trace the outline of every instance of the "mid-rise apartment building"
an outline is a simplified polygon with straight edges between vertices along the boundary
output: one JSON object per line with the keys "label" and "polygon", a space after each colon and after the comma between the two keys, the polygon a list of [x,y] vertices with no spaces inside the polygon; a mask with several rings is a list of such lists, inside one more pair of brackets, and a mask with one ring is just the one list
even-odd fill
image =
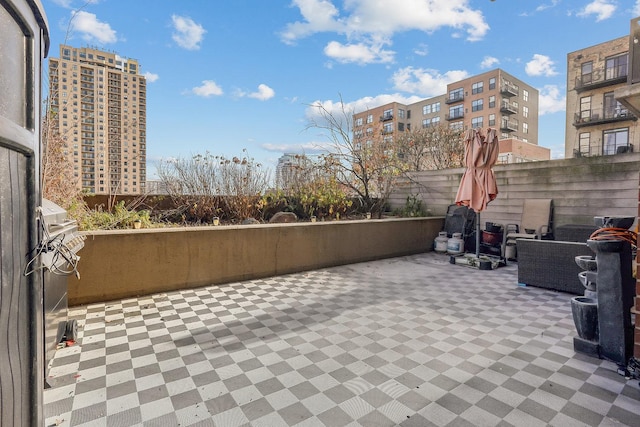
{"label": "mid-rise apartment building", "polygon": [[64,152],[72,167],[78,188],[96,194],[141,194],[145,192],[146,172],[146,78],[140,74],[140,66],[136,60],[123,58],[116,54],[91,48],[76,48],[61,44],[59,58],[49,58],[49,90],[50,116],[64,141]]}
{"label": "mid-rise apartment building", "polygon": [[367,110],[354,115],[353,135],[356,148],[360,145],[369,143],[379,127],[384,139],[396,138],[400,133],[423,127],[445,124],[454,129],[464,130],[471,128],[494,128],[499,130],[499,140],[509,140],[509,144],[500,144],[506,151],[500,153],[500,163],[511,163],[538,160],[549,160],[551,150],[538,146],[538,90],[500,69],[495,69],[491,71],[448,84],[446,93],[408,105],[395,102]]}
{"label": "mid-rise apartment building", "polygon": [[566,136],[565,147],[565,157],[596,156],[623,153],[634,150],[633,141],[640,139],[638,118],[624,105],[616,99],[614,92],[627,86],[629,66],[629,36],[624,36],[567,54]]}

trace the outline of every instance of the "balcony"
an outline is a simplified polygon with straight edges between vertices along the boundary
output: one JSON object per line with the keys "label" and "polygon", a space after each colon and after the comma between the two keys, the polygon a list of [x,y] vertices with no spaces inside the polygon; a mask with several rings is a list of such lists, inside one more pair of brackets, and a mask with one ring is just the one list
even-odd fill
{"label": "balcony", "polygon": [[601,109],[595,109],[574,114],[573,126],[577,128],[581,128],[589,126],[593,126],[612,123],[630,121],[637,121],[637,117],[631,113],[628,109],[620,107],[619,108]]}
{"label": "balcony", "polygon": [[602,68],[595,70],[591,73],[575,77],[575,89],[577,93],[580,93],[588,90],[592,90],[608,86],[616,85],[627,82],[627,69],[612,69],[606,70],[603,66]]}
{"label": "balcony", "polygon": [[519,88],[515,85],[508,83],[506,83],[501,85],[500,89],[500,93],[504,96],[510,97],[517,96],[518,96],[519,92]]}
{"label": "balcony", "polygon": [[380,117],[380,121],[383,122],[391,120],[393,120],[393,114],[385,114],[381,116]]}
{"label": "balcony", "polygon": [[519,124],[517,121],[511,120],[501,120],[500,130],[504,132],[513,132],[518,131]]}
{"label": "balcony", "polygon": [[453,93],[455,94],[451,94],[445,101],[446,104],[451,104],[461,102],[465,101],[464,100],[464,94],[462,93]]}
{"label": "balcony", "polygon": [[501,103],[501,105],[500,112],[506,114],[517,114],[518,112],[518,108],[507,101],[505,101]]}
{"label": "balcony", "polygon": [[[568,294],[517,285],[517,264],[486,272],[449,264],[447,256],[429,252],[288,274],[274,274],[258,279],[235,279],[222,283],[205,282],[198,288],[159,291],[153,294],[97,301],[87,305],[73,304],[68,313],[79,325],[77,344],[58,350],[53,360],[44,399],[45,426],[64,420],[70,425],[88,424],[103,425],[198,425],[335,426],[341,425],[380,426],[431,425],[438,413],[447,419],[438,425],[557,425],[634,425],[640,406],[638,383],[617,374],[614,362],[576,355],[571,344],[575,334]],[[104,259],[99,260],[98,245],[112,245],[108,255],[121,259],[123,268],[109,270],[109,276],[135,270],[142,282],[161,271],[174,272],[179,261],[144,270],[139,262],[159,253],[182,256],[186,262],[201,255],[203,262],[191,264],[190,279],[213,260],[226,266],[222,252],[210,251],[212,239],[226,246],[232,238],[232,227],[201,227],[196,230],[104,232],[86,239],[80,262],[95,263],[104,277]],[[331,223],[306,224],[306,233],[290,233],[291,227],[280,227],[282,235],[309,234],[320,239]],[[71,289],[82,291],[91,280],[71,278]],[[255,235],[266,232],[263,226],[251,226],[240,232]],[[124,290],[122,281],[112,280],[106,290]],[[177,246],[192,250],[179,251],[164,245],[172,238]],[[255,267],[263,266],[260,257],[251,257]],[[292,257],[274,255],[283,262]]]}
{"label": "balcony", "polygon": [[464,111],[460,110],[461,111],[455,111],[449,114],[447,114],[445,115],[445,119],[449,121],[455,120],[459,120],[464,118]]}

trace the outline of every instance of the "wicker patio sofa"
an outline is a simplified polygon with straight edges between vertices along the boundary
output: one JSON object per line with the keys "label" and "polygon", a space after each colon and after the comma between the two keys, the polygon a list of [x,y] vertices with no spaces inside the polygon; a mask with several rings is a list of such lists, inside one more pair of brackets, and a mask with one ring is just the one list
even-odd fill
{"label": "wicker patio sofa", "polygon": [[[556,240],[517,239],[518,283],[579,295],[584,294],[584,289],[577,276],[582,270],[575,262],[575,257],[583,255],[594,255],[593,251],[587,246],[586,241],[597,227],[593,226],[570,225],[572,226],[560,226],[556,228],[555,233]],[[559,240],[559,238],[566,239],[572,240]]]}

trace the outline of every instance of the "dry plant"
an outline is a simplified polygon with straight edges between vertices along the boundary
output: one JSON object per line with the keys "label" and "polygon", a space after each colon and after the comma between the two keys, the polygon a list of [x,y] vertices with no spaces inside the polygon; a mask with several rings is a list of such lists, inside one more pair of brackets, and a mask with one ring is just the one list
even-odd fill
{"label": "dry plant", "polygon": [[398,176],[402,174],[405,167],[399,156],[401,152],[398,142],[392,135],[383,133],[382,125],[378,123],[371,133],[355,140],[351,138],[352,121],[354,112],[348,109],[340,97],[339,107],[337,111],[330,110],[323,104],[319,102],[310,106],[316,111],[318,119],[312,117],[306,129],[315,128],[320,129],[325,137],[330,141],[328,153],[324,155],[324,165],[327,172],[333,176],[343,186],[360,199],[366,211],[376,212],[380,216],[388,198],[395,187]]}
{"label": "dry plant", "polygon": [[398,142],[403,154],[403,158],[409,171],[434,170],[439,170],[459,167],[463,167],[464,155],[464,147],[462,139],[463,135],[459,130],[451,128],[444,124],[437,124],[405,132],[400,135]]}

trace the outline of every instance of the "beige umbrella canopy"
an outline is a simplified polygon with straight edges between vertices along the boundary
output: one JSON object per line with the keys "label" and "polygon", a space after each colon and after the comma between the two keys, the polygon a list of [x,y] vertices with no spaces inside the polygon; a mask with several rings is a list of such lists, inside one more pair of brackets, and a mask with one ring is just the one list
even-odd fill
{"label": "beige umbrella canopy", "polygon": [[468,206],[478,214],[476,218],[476,255],[479,255],[480,225],[479,213],[486,209],[488,203],[497,197],[498,191],[495,176],[492,169],[498,159],[499,147],[496,129],[488,128],[485,136],[480,128],[474,128],[465,132],[464,142],[465,146],[465,171],[462,177],[456,197],[455,204]]}
{"label": "beige umbrella canopy", "polygon": [[470,207],[478,213],[486,209],[488,203],[496,198],[498,191],[495,176],[492,169],[498,159],[499,147],[496,130],[489,128],[485,136],[479,128],[467,130],[464,137],[465,153],[465,165],[466,169],[462,177],[456,197],[456,204]]}

